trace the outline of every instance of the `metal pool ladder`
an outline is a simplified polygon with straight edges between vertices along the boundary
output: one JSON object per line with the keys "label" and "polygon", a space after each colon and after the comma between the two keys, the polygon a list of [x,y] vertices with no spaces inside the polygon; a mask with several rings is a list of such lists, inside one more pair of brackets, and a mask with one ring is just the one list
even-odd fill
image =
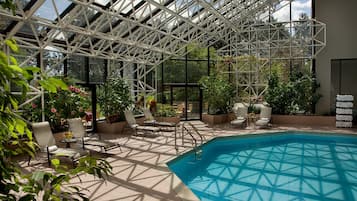
{"label": "metal pool ladder", "polygon": [[[202,150],[199,146],[203,144],[203,137],[199,132],[198,130],[192,123],[188,122],[187,124],[183,123],[182,128],[182,139],[184,136],[184,132],[186,131],[192,139],[192,143],[194,144],[194,148],[195,158],[196,160],[200,160],[202,155]],[[198,136],[200,141],[198,145],[197,135]],[[184,143],[184,140],[181,142]],[[189,126],[186,125],[188,124]]]}

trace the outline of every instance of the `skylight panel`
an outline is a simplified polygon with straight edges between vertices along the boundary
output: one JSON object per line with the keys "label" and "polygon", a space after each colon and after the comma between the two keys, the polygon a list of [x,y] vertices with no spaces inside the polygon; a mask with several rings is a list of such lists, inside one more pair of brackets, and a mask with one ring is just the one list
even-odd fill
{"label": "skylight panel", "polygon": [[114,5],[113,9],[122,13],[126,14],[131,10],[139,3],[143,0],[126,1],[128,0],[121,0],[115,5]]}
{"label": "skylight panel", "polygon": [[52,21],[53,21],[72,3],[67,0],[54,0],[55,4],[55,6],[52,1],[53,0],[46,0],[42,5],[35,13],[36,16]]}
{"label": "skylight panel", "polygon": [[110,1],[111,0],[94,0],[94,2],[99,4],[103,6],[107,5]]}
{"label": "skylight panel", "polygon": [[151,4],[146,4],[148,5],[143,6],[135,13],[135,17],[138,19],[142,19],[146,17],[156,9],[156,6],[155,6]]}

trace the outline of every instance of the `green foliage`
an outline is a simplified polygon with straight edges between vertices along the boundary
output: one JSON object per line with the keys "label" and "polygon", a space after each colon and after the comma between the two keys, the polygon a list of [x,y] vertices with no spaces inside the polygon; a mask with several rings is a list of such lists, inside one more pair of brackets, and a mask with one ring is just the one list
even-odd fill
{"label": "green foliage", "polygon": [[16,5],[13,0],[1,0],[0,3],[0,4],[2,8],[11,10],[14,15],[15,15],[16,7]]}
{"label": "green foliage", "polygon": [[99,88],[98,98],[98,102],[102,111],[106,117],[112,116],[114,115],[123,116],[123,112],[127,109],[133,106],[133,101],[130,93],[130,89],[128,84],[126,83],[124,79],[120,78],[108,78],[105,84]]}
{"label": "green foliage", "polygon": [[[29,83],[34,81],[32,76],[41,71],[35,67],[20,67],[15,58],[0,50],[0,90],[1,88],[0,102],[0,182],[0,200],[18,200],[22,201],[31,200],[88,200],[77,186],[72,186],[66,188],[62,188],[64,183],[69,183],[70,178],[83,172],[86,172],[101,178],[110,173],[111,169],[110,165],[102,159],[88,158],[81,159],[78,166],[74,169],[70,170],[60,165],[58,160],[52,160],[53,164],[56,168],[56,173],[54,174],[42,171],[37,171],[33,172],[28,175],[23,175],[17,163],[12,160],[13,157],[20,154],[27,154],[33,157],[36,149],[36,145],[33,141],[32,134],[27,125],[16,113],[20,102],[22,102],[27,98],[25,96],[29,89]],[[42,79],[38,84],[48,91],[55,93],[59,88],[66,89],[67,87],[62,81],[54,78],[48,78],[45,76],[41,75]],[[0,49],[4,46],[8,47],[13,51],[18,51],[18,48],[14,40],[1,41]],[[16,87],[20,90],[21,94],[20,96],[12,94],[9,83]]]}
{"label": "green foliage", "polygon": [[[83,172],[93,175],[99,178],[103,178],[111,173],[112,168],[107,161],[102,159],[98,159],[93,157],[84,157],[79,160],[77,167],[73,169],[69,169],[65,166],[61,165],[60,164],[58,159],[53,159],[52,164],[55,168],[57,174],[54,174],[42,171],[36,171],[33,173],[25,176],[26,182],[22,183],[22,192],[28,193],[20,199],[26,200],[27,199],[32,200],[36,200],[36,198],[40,200],[89,200],[85,196],[82,191],[86,190],[70,184],[70,180],[73,176],[78,175]],[[67,184],[65,188],[63,188],[63,184]]]}
{"label": "green foliage", "polygon": [[177,116],[176,111],[174,107],[168,104],[157,104],[157,106],[158,110],[156,111],[155,116],[162,117],[175,117]]}
{"label": "green foliage", "polygon": [[315,78],[313,78],[311,74],[306,72],[305,73],[299,72],[293,72],[289,80],[288,81],[284,81],[280,78],[276,72],[273,72],[269,81],[269,85],[268,90],[265,96],[266,101],[271,105],[273,109],[273,113],[278,114],[288,114],[295,113],[299,111],[303,111],[308,113],[312,113],[312,108],[317,102],[321,97],[321,95],[315,93],[316,89],[320,86],[317,83]]}
{"label": "green foliage", "polygon": [[202,77],[199,82],[201,85],[203,89],[204,93],[204,100],[208,102],[209,108],[209,113],[212,114],[223,114],[227,113],[230,109],[230,101],[234,98],[235,94],[235,90],[234,88],[227,80],[216,74],[215,75]]}

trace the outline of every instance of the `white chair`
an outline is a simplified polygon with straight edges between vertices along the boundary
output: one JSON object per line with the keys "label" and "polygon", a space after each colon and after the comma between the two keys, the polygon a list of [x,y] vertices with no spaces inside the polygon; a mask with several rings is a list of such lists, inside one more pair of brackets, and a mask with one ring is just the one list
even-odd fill
{"label": "white chair", "polygon": [[232,124],[230,125],[236,126],[240,126],[244,127],[242,126],[247,122],[248,108],[243,106],[244,107],[237,107],[236,110],[236,119],[235,119],[230,122]]}
{"label": "white chair", "polygon": [[103,140],[100,140],[94,137],[91,137],[87,136],[87,133],[85,128],[82,122],[81,118],[74,118],[72,119],[68,119],[67,121],[69,125],[69,129],[71,130],[74,137],[80,139],[82,143],[83,149],[85,149],[85,145],[88,145],[100,147],[102,151],[106,152],[109,150],[117,148],[120,148],[120,145],[117,143],[115,143]]}
{"label": "white chair", "polygon": [[260,113],[259,118],[255,123],[256,126],[262,127],[266,127],[270,125],[272,109],[273,108],[265,106],[260,108],[261,109]]}
{"label": "white chair", "polygon": [[130,128],[134,129],[136,136],[138,133],[138,131],[146,132],[150,132],[154,134],[155,133],[160,131],[161,130],[157,127],[151,126],[141,126],[138,124],[137,124],[134,116],[132,112],[133,111],[127,110],[124,111],[125,118],[130,127]]}
{"label": "white chair", "polygon": [[73,149],[69,148],[60,148],[56,146],[56,142],[51,130],[50,126],[48,122],[40,122],[36,123],[33,123],[32,126],[33,133],[36,140],[41,150],[47,153],[48,165],[51,166],[50,156],[60,157],[64,157],[68,158],[72,160],[73,165],[75,165],[75,162],[83,156],[88,155],[89,152],[82,150]]}

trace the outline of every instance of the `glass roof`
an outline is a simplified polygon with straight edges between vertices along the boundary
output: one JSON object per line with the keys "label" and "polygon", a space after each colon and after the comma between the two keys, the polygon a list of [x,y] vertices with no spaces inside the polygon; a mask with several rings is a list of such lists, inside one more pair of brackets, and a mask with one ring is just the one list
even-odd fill
{"label": "glass roof", "polygon": [[[159,57],[163,54],[168,55],[177,55],[183,47],[191,42],[202,42],[212,46],[217,41],[224,44],[230,44],[226,36],[232,33],[237,33],[245,29],[247,24],[265,21],[269,18],[269,13],[273,13],[277,16],[290,1],[282,0],[272,0],[268,1],[258,0],[204,0],[200,1],[188,0],[92,0],[88,1],[76,0],[17,0],[18,6],[15,17],[7,10],[0,10],[0,34],[11,34],[20,37],[19,32],[29,37],[40,45],[45,43],[54,47],[58,46],[62,50],[66,44],[69,53],[94,54],[108,55],[108,58],[127,58],[138,57],[143,58],[148,55]],[[147,58],[148,61],[156,61],[160,58]],[[303,2],[295,5],[305,4],[308,0],[298,0]],[[26,23],[17,23],[26,20]]]}
{"label": "glass roof", "polygon": [[[54,20],[71,4],[71,2],[67,0],[54,0],[56,1],[50,0],[45,0],[45,1],[39,9],[35,12],[35,16],[36,16],[53,21]],[[55,2],[55,4],[52,3]]]}

